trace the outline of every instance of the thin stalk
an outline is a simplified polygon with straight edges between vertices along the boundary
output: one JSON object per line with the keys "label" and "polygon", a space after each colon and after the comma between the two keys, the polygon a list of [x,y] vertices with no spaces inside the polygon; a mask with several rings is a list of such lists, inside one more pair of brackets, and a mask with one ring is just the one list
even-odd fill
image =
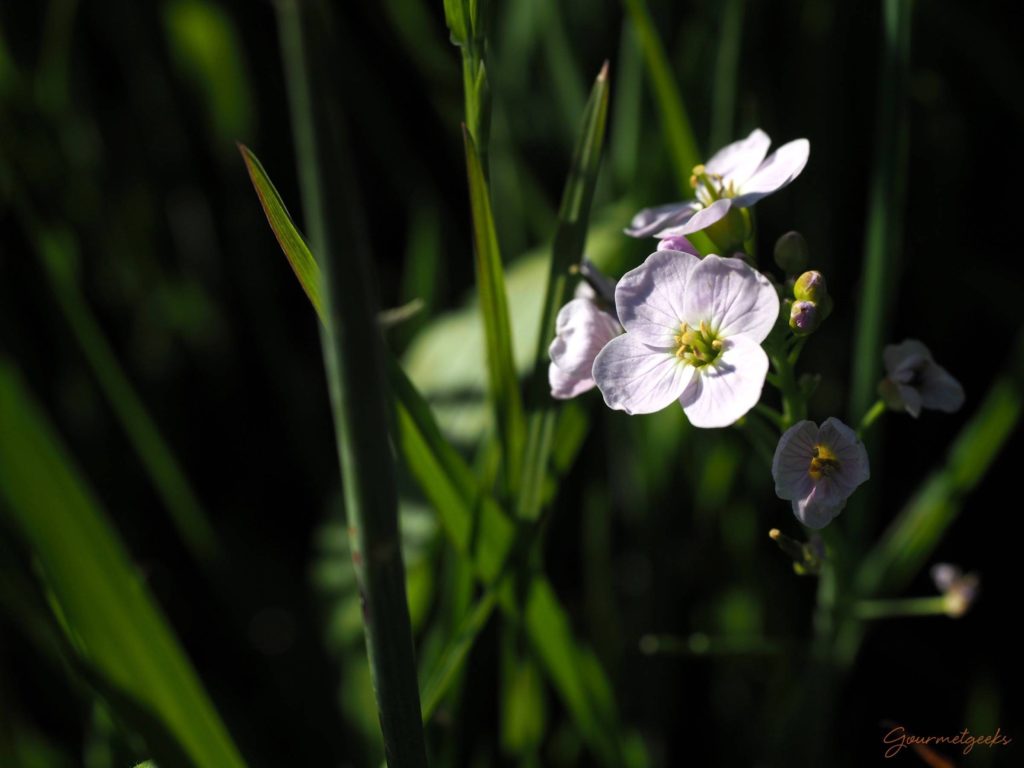
{"label": "thin stalk", "polygon": [[857,436],[862,437],[867,431],[885,412],[887,407],[884,401],[880,399],[874,403],[861,420],[857,430]]}
{"label": "thin stalk", "polygon": [[330,72],[321,35],[328,26],[312,16],[309,3],[284,0],[278,3],[281,41],[303,199],[312,248],[320,260],[326,321],[320,333],[333,413],[353,561],[363,604],[364,630],[387,762],[392,766],[419,768],[427,766],[415,661],[400,544],[394,464],[388,439],[388,390],[383,368],[382,340],[375,320],[377,307],[371,269],[354,190],[351,185],[352,169],[326,74]]}
{"label": "thin stalk", "polygon": [[744,0],[727,0],[721,4],[720,31],[714,68],[713,94],[710,138],[709,147],[724,147],[732,139],[737,88],[737,77],[741,48],[744,7]]}
{"label": "thin stalk", "polygon": [[862,600],[853,604],[853,613],[857,618],[865,620],[905,617],[948,615],[948,602],[946,596],[931,596],[933,597],[912,598],[885,600]]}

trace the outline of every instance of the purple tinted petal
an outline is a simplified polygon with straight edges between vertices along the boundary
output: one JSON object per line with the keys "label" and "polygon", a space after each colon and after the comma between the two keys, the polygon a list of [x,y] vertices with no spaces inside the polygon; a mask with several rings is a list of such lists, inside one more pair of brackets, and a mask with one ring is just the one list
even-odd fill
{"label": "purple tinted petal", "polygon": [[735,204],[741,207],[751,206],[759,200],[789,184],[802,172],[809,158],[809,142],[805,139],[798,139],[782,146],[766,159],[752,176],[739,187],[738,194],[734,199]]}
{"label": "purple tinted petal", "polygon": [[836,492],[829,478],[823,478],[814,484],[809,494],[802,498],[793,502],[793,510],[798,519],[806,526],[813,529],[820,529],[825,527],[841,512],[845,505],[846,497]]}
{"label": "purple tinted petal", "polygon": [[756,129],[746,138],[728,145],[720,150],[704,164],[707,173],[722,176],[725,182],[732,181],[738,186],[752,176],[767,154],[770,144],[770,137],[760,129]]}
{"label": "purple tinted petal", "polygon": [[899,344],[886,346],[883,351],[883,360],[888,376],[899,383],[908,383],[919,369],[925,364],[932,361],[932,355],[926,346],[921,342],[915,339],[907,339]]}
{"label": "purple tinted petal", "polygon": [[925,370],[920,386],[921,405],[925,408],[937,410],[948,413],[953,413],[961,408],[965,399],[965,394],[962,386],[947,370],[937,364],[931,363]]}
{"label": "purple tinted petal", "polygon": [[811,479],[809,472],[811,460],[815,457],[818,434],[818,427],[811,421],[805,420],[799,422],[790,428],[781,436],[773,458],[772,473],[775,483],[775,490],[778,497],[785,500],[799,499],[804,493],[809,492],[808,483]]}
{"label": "purple tinted petal", "polygon": [[658,251],[676,251],[690,254],[699,257],[701,255],[685,236],[674,236],[661,240],[658,244]]}
{"label": "purple tinted petal", "polygon": [[760,399],[769,364],[768,357],[758,344],[747,337],[739,336],[725,340],[721,356],[716,363],[702,368],[696,376],[695,385],[680,401],[689,420],[693,426],[703,428],[717,428],[731,425],[748,412]]}
{"label": "purple tinted petal", "polygon": [[575,396],[593,386],[592,367],[598,352],[613,338],[620,334],[622,329],[613,317],[600,309],[591,300],[578,298],[569,302],[560,310],[556,319],[556,337],[548,348],[552,364],[548,371],[553,397],[561,399]]}
{"label": "purple tinted petal", "polygon": [[548,378],[552,397],[556,399],[568,399],[573,398],[590,390],[595,386],[594,380],[590,374],[582,377],[563,371],[552,362],[549,366]]}
{"label": "purple tinted petal", "polygon": [[684,236],[698,232],[710,226],[725,217],[728,213],[733,203],[730,199],[723,198],[714,202],[709,206],[698,211],[684,222],[678,225],[673,225],[656,232],[655,236],[663,239],[678,236]]}
{"label": "purple tinted petal", "polygon": [[677,226],[689,220],[701,207],[699,203],[691,200],[643,209],[634,216],[629,226],[624,231],[627,235],[638,238],[648,237],[665,228]]}
{"label": "purple tinted petal", "polygon": [[689,384],[693,374],[693,368],[685,364],[670,351],[656,350],[646,345],[630,332],[611,341],[598,355],[593,367],[593,376],[609,408],[632,414],[652,413],[663,409],[679,397]]}
{"label": "purple tinted petal", "polygon": [[701,261],[693,255],[675,251],[658,251],[648,257],[643,264],[627,273],[619,281],[616,288],[616,308],[619,319],[627,331],[636,335],[649,345],[667,348],[674,346],[674,337],[679,333],[682,316],[684,290],[690,274]]}
{"label": "purple tinted petal", "polygon": [[837,494],[848,496],[860,485],[870,478],[870,469],[866,449],[863,444],[857,437],[853,429],[834,417],[829,417],[821,426],[818,437],[819,443],[825,446],[834,453],[839,464],[838,469],[830,478]]}
{"label": "purple tinted petal", "polygon": [[683,305],[683,318],[691,327],[698,327],[702,321],[708,322],[712,329],[727,338],[736,335],[744,335],[759,343],[765,339],[779,317],[779,301],[777,293],[768,279],[741,260],[709,255],[695,267],[687,285]]}

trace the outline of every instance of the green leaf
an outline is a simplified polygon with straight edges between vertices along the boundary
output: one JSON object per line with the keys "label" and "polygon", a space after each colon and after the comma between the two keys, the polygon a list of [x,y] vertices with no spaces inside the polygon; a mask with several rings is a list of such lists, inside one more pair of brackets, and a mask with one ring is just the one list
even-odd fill
{"label": "green leaf", "polygon": [[320,295],[321,285],[320,268],[294,223],[280,196],[257,157],[245,145],[239,144],[239,149],[269,224],[294,273],[321,320],[325,319]]}
{"label": "green leaf", "polygon": [[548,387],[549,346],[554,337],[557,312],[566,301],[571,269],[582,261],[590,210],[600,165],[609,101],[608,66],[606,62],[595,81],[583,117],[582,127],[564,189],[553,246],[539,335],[535,351],[533,377],[530,388],[528,434],[517,512],[520,517],[530,520],[539,517],[544,481],[546,477],[557,408]]}
{"label": "green leaf", "polygon": [[[108,686],[158,722],[197,766],[224,767],[245,765],[168,624],[137,573],[115,531],[19,376],[9,365],[0,360],[0,490],[13,525],[32,550],[59,621],[80,661]],[[149,745],[161,757],[159,738]]]}
{"label": "green leaf", "polygon": [[518,378],[515,366],[502,263],[492,216],[488,187],[472,136],[463,130],[474,238],[474,248],[477,285],[486,343],[490,400],[494,409],[504,471],[504,486],[508,498],[514,497],[519,477],[523,443],[523,417]]}
{"label": "green leaf", "polygon": [[677,87],[670,63],[652,20],[645,0],[622,0],[628,15],[633,24],[643,50],[648,72],[662,121],[663,130],[675,171],[679,188],[684,194],[690,194],[692,190],[689,181],[694,167],[701,159],[693,129],[683,100]]}

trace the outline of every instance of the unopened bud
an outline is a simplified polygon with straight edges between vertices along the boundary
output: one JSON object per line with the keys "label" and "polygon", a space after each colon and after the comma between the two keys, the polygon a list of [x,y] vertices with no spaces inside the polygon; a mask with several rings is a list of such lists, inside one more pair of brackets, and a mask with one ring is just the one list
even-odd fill
{"label": "unopened bud", "polygon": [[817,305],[813,302],[800,300],[793,303],[790,313],[789,326],[797,335],[806,335],[815,331],[820,324],[821,320],[820,314]]}
{"label": "unopened bud", "polygon": [[684,252],[697,256],[699,256],[698,252],[685,236],[671,236],[661,240],[658,244],[658,250],[668,250]]}
{"label": "unopened bud", "polygon": [[776,264],[788,274],[797,274],[806,269],[809,261],[809,254],[806,242],[802,235],[794,230],[782,235],[776,242],[774,250],[774,257]]}
{"label": "unopened bud", "polygon": [[796,299],[813,302],[820,305],[828,295],[826,282],[824,277],[820,272],[813,270],[805,272],[799,276],[794,285],[793,294]]}

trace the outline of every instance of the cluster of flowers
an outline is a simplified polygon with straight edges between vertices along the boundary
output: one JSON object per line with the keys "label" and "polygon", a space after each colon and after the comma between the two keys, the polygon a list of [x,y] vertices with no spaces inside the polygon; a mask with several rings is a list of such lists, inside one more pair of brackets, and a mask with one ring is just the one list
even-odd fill
{"label": "cluster of flowers", "polygon": [[[768,349],[786,349],[816,329],[832,309],[822,273],[808,270],[784,285],[751,267],[753,229],[749,206],[792,182],[806,166],[810,148],[806,138],[790,142],[769,155],[770,138],[757,129],[745,139],[728,146],[694,169],[691,181],[696,199],[642,210],[625,231],[630,236],[658,238],[658,249],[614,284],[586,263],[580,268],[586,281],[557,315],[556,337],[550,347],[549,379],[553,398],[573,398],[597,386],[609,408],[632,414],[650,414],[678,402],[694,427],[719,428],[735,424],[759,403],[770,366]],[[787,426],[778,443],[772,467],[778,497],[791,501],[796,517],[810,528],[824,528],[843,508],[849,495],[869,477],[868,455],[856,432],[836,418],[827,418],[820,426],[806,419]],[[963,390],[917,340],[885,348],[884,359],[887,375],[879,390],[889,408],[904,410],[916,417],[924,407],[954,412],[963,403]],[[792,275],[806,268],[806,248],[794,232],[776,245],[776,261]],[[721,254],[700,255],[686,237],[702,232]]]}

